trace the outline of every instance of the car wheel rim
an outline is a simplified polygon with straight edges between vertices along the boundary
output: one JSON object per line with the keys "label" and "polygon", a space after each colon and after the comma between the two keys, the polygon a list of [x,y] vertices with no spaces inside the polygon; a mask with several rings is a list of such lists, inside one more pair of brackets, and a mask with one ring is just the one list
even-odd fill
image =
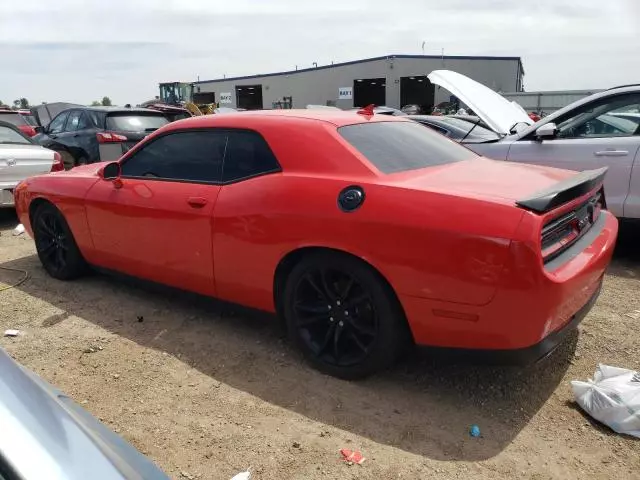
{"label": "car wheel rim", "polygon": [[67,236],[59,218],[52,214],[46,213],[38,216],[35,227],[35,232],[37,240],[37,248],[43,263],[53,271],[58,272],[64,269],[67,264],[67,255],[68,251]]}
{"label": "car wheel rim", "polygon": [[293,306],[295,324],[301,338],[313,357],[327,364],[344,367],[358,364],[369,355],[377,339],[379,322],[372,295],[354,276],[340,270],[323,268],[307,271],[298,282],[294,291]]}

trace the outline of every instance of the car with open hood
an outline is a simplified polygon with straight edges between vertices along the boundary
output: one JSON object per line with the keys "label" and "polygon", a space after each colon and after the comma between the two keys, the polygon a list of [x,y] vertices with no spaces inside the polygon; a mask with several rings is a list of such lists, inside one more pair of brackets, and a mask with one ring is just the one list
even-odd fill
{"label": "car with open hood", "polygon": [[285,320],[291,338],[315,367],[342,378],[358,378],[388,367],[409,344],[486,350],[531,361],[546,355],[579,323],[595,301],[617,237],[617,219],[607,211],[602,186],[605,168],[581,173],[486,159],[408,118],[376,114],[372,108],[351,112],[320,109],[256,111],[196,117],[171,123],[150,134],[117,161],[77,167],[71,170],[28,179],[15,189],[19,218],[34,239],[38,255],[48,274],[63,281],[81,276],[90,265],[278,314]]}
{"label": "car with open hood", "polygon": [[623,86],[597,93],[573,103],[534,123],[521,108],[487,87],[455,72],[441,70],[432,72],[428,77],[432,82],[450,91],[472,108],[485,125],[489,126],[501,138],[479,143],[467,142],[466,146],[480,154],[494,159],[555,167],[579,171],[608,167],[608,172],[605,181],[608,209],[618,217],[640,219],[640,85]]}

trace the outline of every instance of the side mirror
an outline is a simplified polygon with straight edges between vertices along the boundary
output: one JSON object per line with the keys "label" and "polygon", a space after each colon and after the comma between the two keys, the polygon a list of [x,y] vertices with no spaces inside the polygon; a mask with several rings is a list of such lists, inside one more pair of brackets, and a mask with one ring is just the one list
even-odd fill
{"label": "side mirror", "polygon": [[120,178],[121,172],[121,167],[119,162],[111,162],[104,167],[100,172],[99,170],[99,175],[103,180],[112,182],[115,188],[121,188],[123,184]]}
{"label": "side mirror", "polygon": [[539,127],[536,131],[536,137],[540,140],[548,139],[552,139],[556,137],[557,133],[557,127],[555,123],[551,122],[543,125]]}
{"label": "side mirror", "polygon": [[34,129],[37,134],[40,134],[45,132],[45,127],[41,126],[35,126]]}

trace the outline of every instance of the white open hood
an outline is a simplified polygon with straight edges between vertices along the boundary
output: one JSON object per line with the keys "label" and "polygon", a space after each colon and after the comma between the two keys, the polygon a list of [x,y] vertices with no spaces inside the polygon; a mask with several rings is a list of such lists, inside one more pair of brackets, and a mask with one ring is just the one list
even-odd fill
{"label": "white open hood", "polygon": [[533,124],[533,122],[526,113],[519,105],[515,105],[496,92],[485,86],[461,74],[447,70],[436,70],[427,76],[432,83],[446,89],[461,100],[465,104],[485,123],[499,134],[509,134],[512,127],[518,123]]}

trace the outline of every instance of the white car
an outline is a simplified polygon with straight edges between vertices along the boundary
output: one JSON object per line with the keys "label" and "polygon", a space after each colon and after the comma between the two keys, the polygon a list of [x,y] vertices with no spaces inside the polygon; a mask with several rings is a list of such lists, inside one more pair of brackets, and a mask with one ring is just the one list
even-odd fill
{"label": "white car", "polygon": [[640,219],[640,85],[613,88],[582,99],[546,117],[534,124],[522,109],[487,87],[455,72],[439,70],[429,74],[430,81],[448,90],[469,106],[484,123],[502,137],[492,142],[465,144],[469,148],[489,158],[549,166],[579,171],[608,167],[604,185],[608,209],[618,217]]}
{"label": "white car", "polygon": [[19,182],[29,177],[49,172],[65,170],[60,154],[36,144],[16,127],[10,123],[0,121],[0,208],[14,208],[13,191]]}

